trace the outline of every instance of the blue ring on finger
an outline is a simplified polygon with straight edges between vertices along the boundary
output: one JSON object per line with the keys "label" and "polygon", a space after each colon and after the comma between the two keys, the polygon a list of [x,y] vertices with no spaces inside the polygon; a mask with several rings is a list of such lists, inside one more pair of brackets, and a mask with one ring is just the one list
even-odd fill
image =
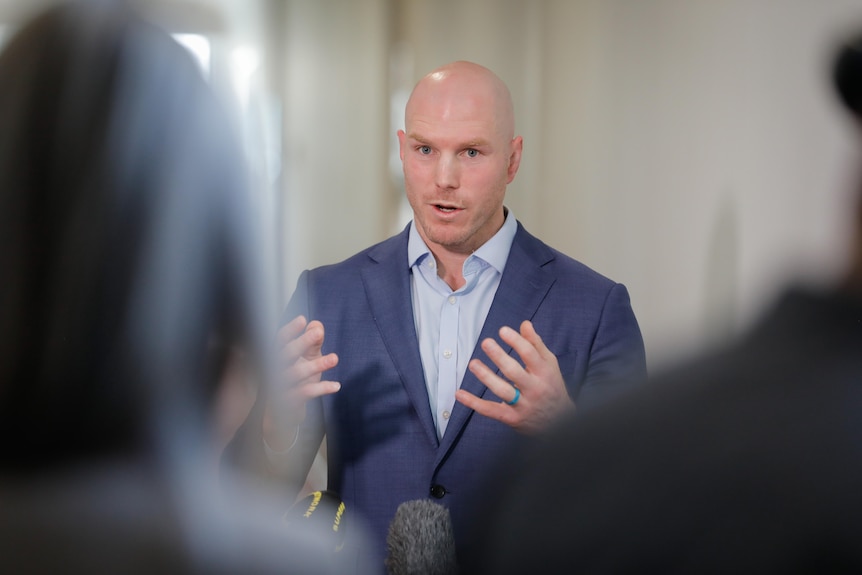
{"label": "blue ring on finger", "polygon": [[515,390],[515,394],[514,398],[510,401],[509,401],[504,402],[510,405],[515,405],[519,400],[521,396],[521,392],[518,388],[513,386],[514,390]]}

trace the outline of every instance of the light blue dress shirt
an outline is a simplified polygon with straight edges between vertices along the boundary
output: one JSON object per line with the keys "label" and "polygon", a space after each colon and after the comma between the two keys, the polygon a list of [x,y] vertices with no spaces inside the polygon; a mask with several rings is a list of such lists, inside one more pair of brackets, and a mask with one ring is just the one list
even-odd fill
{"label": "light blue dress shirt", "polygon": [[444,435],[455,401],[455,393],[461,383],[499,284],[517,228],[515,217],[509,211],[503,225],[496,234],[466,259],[462,269],[465,285],[454,292],[438,275],[436,261],[416,229],[415,223],[411,225],[408,242],[408,264],[411,269],[411,287],[414,318],[430,405],[439,439]]}

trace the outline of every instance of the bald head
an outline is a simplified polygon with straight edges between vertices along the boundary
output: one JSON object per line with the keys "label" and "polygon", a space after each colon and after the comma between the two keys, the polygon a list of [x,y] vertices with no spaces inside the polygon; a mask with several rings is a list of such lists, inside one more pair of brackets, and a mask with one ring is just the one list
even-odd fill
{"label": "bald head", "polygon": [[465,61],[456,61],[437,68],[422,78],[416,85],[408,101],[405,112],[405,124],[409,132],[412,119],[418,114],[432,114],[443,120],[464,120],[466,115],[477,117],[490,112],[498,135],[507,140],[514,138],[514,113],[511,95],[508,88],[502,80],[490,70],[476,63]]}

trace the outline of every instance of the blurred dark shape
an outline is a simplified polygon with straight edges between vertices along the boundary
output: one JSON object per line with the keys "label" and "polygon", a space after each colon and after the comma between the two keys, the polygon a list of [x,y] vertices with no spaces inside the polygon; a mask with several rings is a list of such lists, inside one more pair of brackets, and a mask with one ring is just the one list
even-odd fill
{"label": "blurred dark shape", "polygon": [[862,115],[862,33],[845,41],[838,50],[833,67],[833,78],[839,96],[844,105],[855,115]]}
{"label": "blurred dark shape", "polygon": [[30,24],[10,43],[0,62],[0,225],[3,235],[0,268],[4,270],[0,324],[0,418],[4,470],[53,468],[130,449],[152,449],[159,440],[152,426],[169,411],[183,412],[173,423],[195,430],[202,401],[211,397],[218,378],[208,370],[208,341],[248,340],[257,328],[254,257],[247,257],[252,245],[239,154],[216,102],[186,51],[167,36],[105,1],[60,7]]}
{"label": "blurred dark shape", "polygon": [[[654,376],[649,384],[598,410],[564,421],[542,438],[512,449],[507,462],[489,475],[487,496],[474,516],[469,552],[463,557],[466,573],[514,574],[519,573],[862,573],[862,419],[862,208],[856,215],[857,233],[845,279],[831,288],[793,285],[741,339]],[[839,49],[832,68],[838,95],[857,120],[862,116],[862,35]]]}
{"label": "blurred dark shape", "polygon": [[399,505],[390,525],[386,541],[387,551],[385,565],[388,575],[454,575],[458,573],[454,536],[449,509],[428,499],[405,501]]}
{"label": "blurred dark shape", "polygon": [[343,564],[318,541],[317,534],[262,520],[245,504],[240,512],[222,497],[209,465],[213,402],[229,354],[240,349],[253,381],[267,383],[272,365],[262,271],[240,151],[225,112],[189,54],[166,33],[135,15],[130,3],[92,0],[61,3],[23,26],[0,57],[0,516],[0,571],[4,573],[344,573]]}

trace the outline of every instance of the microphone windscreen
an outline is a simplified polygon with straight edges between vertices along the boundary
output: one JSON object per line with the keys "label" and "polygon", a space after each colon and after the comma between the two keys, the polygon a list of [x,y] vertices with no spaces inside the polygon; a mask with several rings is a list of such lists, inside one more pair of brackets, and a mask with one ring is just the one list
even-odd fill
{"label": "microphone windscreen", "polygon": [[282,520],[287,524],[305,531],[311,531],[328,541],[334,551],[339,551],[343,546],[345,539],[345,504],[337,494],[328,490],[313,492],[293,504],[283,516]]}
{"label": "microphone windscreen", "polygon": [[447,508],[430,500],[414,500],[400,504],[390,525],[387,537],[387,554],[385,565],[389,575],[452,575],[458,572],[451,518]]}

